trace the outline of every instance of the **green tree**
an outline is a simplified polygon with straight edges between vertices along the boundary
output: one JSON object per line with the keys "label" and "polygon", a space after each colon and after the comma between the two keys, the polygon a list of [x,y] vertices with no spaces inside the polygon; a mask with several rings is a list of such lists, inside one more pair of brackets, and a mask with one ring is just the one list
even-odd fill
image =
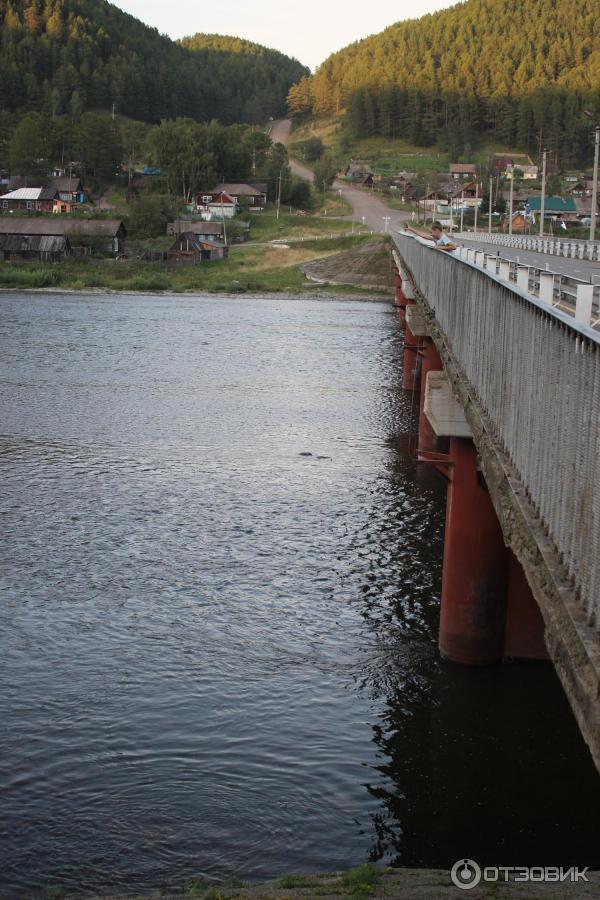
{"label": "green tree", "polygon": [[324,191],[332,185],[337,173],[338,169],[335,159],[330,153],[326,153],[319,159],[314,168],[315,185],[318,190]]}

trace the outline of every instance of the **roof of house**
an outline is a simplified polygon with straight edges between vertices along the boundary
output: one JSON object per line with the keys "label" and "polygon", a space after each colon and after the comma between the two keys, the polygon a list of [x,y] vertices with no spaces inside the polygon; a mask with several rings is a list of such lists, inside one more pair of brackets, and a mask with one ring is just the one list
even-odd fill
{"label": "roof of house", "polygon": [[41,190],[38,200],[53,200],[57,197],[58,190],[51,186],[47,186],[49,187],[45,187]]}
{"label": "roof of house", "polygon": [[517,161],[507,168],[510,170],[516,169],[522,171],[524,175],[527,174],[533,174],[537,175],[539,171],[539,167],[535,165],[522,164]]}
{"label": "roof of house", "polygon": [[204,221],[196,222],[192,222],[185,220],[176,220],[169,225],[170,232],[175,233],[182,232],[180,233],[190,232],[196,234],[213,234],[217,235],[221,234],[223,230],[223,226],[222,222],[208,222]]}
{"label": "roof of house", "polygon": [[211,195],[212,199],[208,205],[214,205],[235,206],[236,204],[232,197],[224,190],[220,190],[214,189],[214,190],[201,193],[201,196],[206,196]]}
{"label": "roof of house", "polygon": [[450,164],[449,169],[450,174],[476,174],[476,164],[469,164],[453,163],[455,164]]}
{"label": "roof of house", "polygon": [[121,229],[125,232],[124,224],[119,220],[103,220],[71,219],[59,217],[25,217],[4,216],[0,218],[0,234],[43,235],[62,235],[96,237],[114,237]]}
{"label": "roof of house", "polygon": [[42,186],[36,188],[19,188],[1,196],[0,200],[31,201],[38,201],[43,190]]}
{"label": "roof of house", "polygon": [[[565,198],[553,196],[545,197],[545,213],[555,213],[576,212],[575,198],[571,197]],[[541,196],[529,196],[527,202],[530,208],[534,212],[541,212]]]}
{"label": "roof of house", "polygon": [[247,183],[223,183],[216,186],[211,192],[212,193],[224,192],[230,195],[241,196],[258,196],[265,192]]}
{"label": "roof of house", "polygon": [[48,185],[60,192],[71,193],[75,193],[81,189],[81,182],[79,178],[62,176],[63,177],[56,177],[49,179]]}
{"label": "roof of house", "polygon": [[170,250],[172,251],[177,248],[177,246],[185,240],[189,245],[190,249],[196,252],[201,252],[202,248],[209,249],[224,249],[226,246],[225,242],[209,240],[201,240],[195,232],[187,231],[177,235],[176,239]]}

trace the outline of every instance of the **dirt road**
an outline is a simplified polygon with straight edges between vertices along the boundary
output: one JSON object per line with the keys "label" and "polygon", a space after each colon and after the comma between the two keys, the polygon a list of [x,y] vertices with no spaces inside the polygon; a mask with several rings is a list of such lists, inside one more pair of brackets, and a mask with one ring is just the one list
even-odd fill
{"label": "dirt road", "polygon": [[[374,231],[382,232],[386,230],[386,218],[390,217],[387,226],[388,231],[397,229],[402,221],[407,218],[407,214],[390,208],[379,198],[365,191],[350,186],[344,182],[336,181],[333,186],[335,190],[341,190],[343,198],[353,207],[353,220],[363,223]],[[271,130],[271,136],[274,142],[288,143],[291,131],[291,120],[279,120],[273,123]],[[290,165],[293,174],[310,181],[315,181],[311,169],[292,159]]]}

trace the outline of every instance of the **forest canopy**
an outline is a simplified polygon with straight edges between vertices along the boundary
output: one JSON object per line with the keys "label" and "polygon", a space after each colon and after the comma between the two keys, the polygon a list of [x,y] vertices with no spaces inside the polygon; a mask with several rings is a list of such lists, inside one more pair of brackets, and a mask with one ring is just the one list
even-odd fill
{"label": "forest canopy", "polygon": [[358,136],[404,137],[419,145],[440,142],[457,155],[481,135],[492,135],[497,141],[536,153],[542,145],[552,148],[565,163],[589,158],[589,125],[582,116],[584,107],[600,118],[600,0],[468,0],[449,9],[416,20],[400,22],[329,57],[312,77],[303,78],[289,91],[288,106],[292,115],[345,115],[349,130]]}
{"label": "forest canopy", "polygon": [[256,123],[285,112],[285,97],[291,85],[309,72],[300,62],[258,45],[213,35],[201,35],[176,43],[105,0],[0,0],[0,110],[11,113],[38,111],[57,116],[113,108],[121,115],[149,122],[185,115],[198,121],[244,122]]}

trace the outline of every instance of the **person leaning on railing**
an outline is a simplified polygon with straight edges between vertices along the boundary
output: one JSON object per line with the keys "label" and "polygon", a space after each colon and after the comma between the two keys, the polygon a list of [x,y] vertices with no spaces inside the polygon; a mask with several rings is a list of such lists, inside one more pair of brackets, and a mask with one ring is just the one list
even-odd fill
{"label": "person leaning on railing", "polygon": [[448,235],[443,232],[441,223],[436,221],[432,225],[430,235],[424,232],[418,231],[407,224],[405,229],[419,237],[433,240],[436,249],[447,252],[453,251],[457,249],[457,245],[452,242]]}

